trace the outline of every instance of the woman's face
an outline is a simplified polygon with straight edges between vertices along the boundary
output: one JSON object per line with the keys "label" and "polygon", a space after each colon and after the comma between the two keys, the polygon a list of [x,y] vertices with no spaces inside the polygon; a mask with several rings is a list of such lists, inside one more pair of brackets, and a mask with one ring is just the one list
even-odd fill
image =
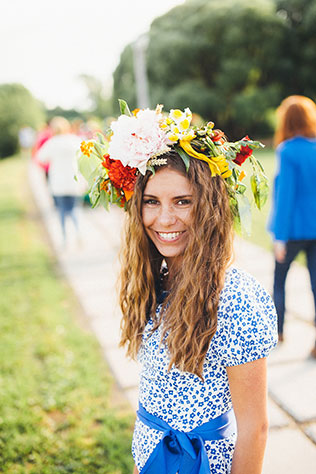
{"label": "woman's face", "polygon": [[144,190],[142,208],[142,218],[146,233],[152,241],[161,255],[170,261],[182,255],[187,245],[189,236],[189,230],[192,220],[191,213],[193,202],[193,196],[192,187],[188,179],[181,173],[173,169],[163,168],[150,177]]}

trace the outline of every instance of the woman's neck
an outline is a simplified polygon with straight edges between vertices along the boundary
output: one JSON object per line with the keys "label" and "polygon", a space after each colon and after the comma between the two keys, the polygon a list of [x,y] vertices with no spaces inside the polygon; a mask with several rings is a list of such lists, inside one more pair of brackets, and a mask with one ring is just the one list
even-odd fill
{"label": "woman's neck", "polygon": [[170,290],[171,285],[173,280],[178,272],[181,266],[182,260],[182,256],[178,256],[180,257],[166,257],[165,260],[167,264],[168,271],[164,278],[164,290]]}

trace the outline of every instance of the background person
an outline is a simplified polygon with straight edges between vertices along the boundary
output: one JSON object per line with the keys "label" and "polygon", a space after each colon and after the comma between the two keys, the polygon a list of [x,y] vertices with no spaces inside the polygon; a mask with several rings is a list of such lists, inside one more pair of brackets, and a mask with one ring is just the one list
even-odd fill
{"label": "background person", "polygon": [[35,141],[32,148],[32,158],[40,167],[44,169],[46,179],[48,180],[49,167],[49,163],[45,162],[46,163],[43,163],[38,160],[37,159],[38,153],[40,149],[44,144],[47,141],[53,136],[53,132],[51,128],[49,123],[46,123],[43,128],[41,128],[37,134]]}
{"label": "background person", "polygon": [[[278,108],[277,115],[278,122],[275,134],[275,140],[278,164],[274,186],[272,210],[269,227],[274,239],[275,268],[274,277],[274,299],[278,315],[278,326],[279,340],[283,342],[285,305],[285,283],[288,271],[292,262],[300,251],[305,251],[316,308],[316,194],[315,187],[316,165],[316,104],[310,99],[303,96],[293,95],[285,99]],[[311,354],[316,358],[316,343]]]}
{"label": "background person", "polygon": [[49,165],[48,183],[57,209],[59,214],[64,242],[66,244],[66,216],[72,220],[77,232],[79,238],[79,234],[78,221],[75,208],[79,197],[81,194],[81,189],[79,183],[74,179],[77,172],[77,166],[76,153],[80,146],[81,138],[71,133],[70,123],[64,117],[56,117],[51,120],[50,127],[54,136],[45,142],[37,152],[36,159],[40,162]]}
{"label": "background person", "polygon": [[23,155],[27,156],[33,145],[35,140],[36,134],[35,130],[31,127],[29,126],[24,126],[19,129],[18,135],[19,143]]}

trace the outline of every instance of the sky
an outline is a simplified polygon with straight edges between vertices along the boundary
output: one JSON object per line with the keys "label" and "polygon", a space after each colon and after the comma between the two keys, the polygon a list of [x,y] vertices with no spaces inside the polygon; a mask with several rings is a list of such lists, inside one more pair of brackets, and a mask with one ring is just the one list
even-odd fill
{"label": "sky", "polygon": [[87,91],[83,81],[79,77],[82,73],[98,77],[110,90],[112,74],[119,62],[120,55],[126,45],[148,31],[154,18],[165,13],[175,6],[183,3],[184,0],[14,0],[0,0],[0,83],[21,82],[37,98],[44,102],[48,108],[58,107],[83,109],[88,106]]}

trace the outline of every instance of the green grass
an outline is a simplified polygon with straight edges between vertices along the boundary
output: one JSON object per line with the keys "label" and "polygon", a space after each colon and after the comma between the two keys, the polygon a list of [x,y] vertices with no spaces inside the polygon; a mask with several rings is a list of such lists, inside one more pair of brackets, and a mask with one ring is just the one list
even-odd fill
{"label": "green grass", "polygon": [[[259,159],[264,168],[266,174],[269,179],[269,184],[270,188],[269,197],[267,202],[260,212],[253,203],[252,208],[252,232],[250,237],[243,236],[245,239],[263,247],[267,250],[271,251],[272,247],[272,241],[271,236],[266,229],[271,207],[271,200],[273,184],[273,180],[275,171],[275,152],[273,149],[265,148],[265,149],[257,151],[255,153],[256,158]],[[248,175],[252,171],[248,167]]]}
{"label": "green grass", "polygon": [[13,474],[102,473],[130,473],[133,465],[130,450],[133,418],[128,407],[114,386],[96,340],[83,326],[83,317],[73,294],[63,279],[51,254],[28,188],[26,173],[26,163],[15,157],[0,162],[0,471]]}

